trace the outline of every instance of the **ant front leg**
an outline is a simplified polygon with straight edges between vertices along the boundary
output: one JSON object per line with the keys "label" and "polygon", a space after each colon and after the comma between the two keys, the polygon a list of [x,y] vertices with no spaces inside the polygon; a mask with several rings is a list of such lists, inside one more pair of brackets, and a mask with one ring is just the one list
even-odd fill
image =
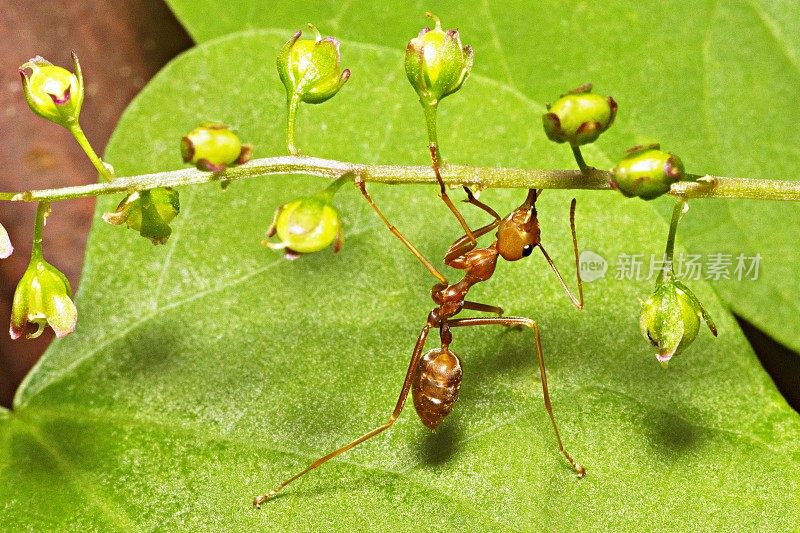
{"label": "ant front leg", "polygon": [[463,188],[468,197],[463,202],[472,204],[486,212],[498,221],[501,219],[500,215],[492,208],[486,204],[477,199],[474,195],[470,188],[465,185],[464,184]]}
{"label": "ant front leg", "polygon": [[537,322],[531,319],[523,317],[491,317],[489,318],[470,318],[447,320],[448,327],[462,327],[488,325],[519,326],[527,327],[533,330],[542,386],[545,408],[552,424],[560,451],[581,479],[586,475],[586,469],[574,459],[564,446],[560,434],[554,415],[550,398],[539,328]]}
{"label": "ant front leg", "polygon": [[494,230],[500,224],[501,218],[499,214],[492,208],[480,201],[476,199],[472,192],[467,186],[463,186],[467,196],[464,202],[469,203],[478,207],[491,215],[494,219],[491,223],[479,228],[472,233],[473,240],[466,234],[454,241],[445,254],[444,263],[451,266],[454,261],[467,253],[477,247],[477,243],[476,239]]}
{"label": "ant front leg", "polygon": [[365,441],[385,431],[391,427],[400,415],[405,404],[415,374],[420,361],[425,342],[432,325],[429,323],[424,326],[417,340],[399,397],[393,410],[389,417],[388,421],[349,443],[316,460],[303,470],[287,479],[267,493],[254,498],[253,504],[256,508],[260,508],[262,504],[273,497],[281,490],[294,481],[332,459]]}
{"label": "ant front leg", "polygon": [[471,239],[470,235],[464,235],[455,241],[448,249],[444,258],[444,263],[455,268],[464,268],[455,265],[461,259],[469,252],[477,247],[477,241],[474,239],[482,236],[494,230],[499,224],[501,220],[498,219],[490,223],[475,230]]}

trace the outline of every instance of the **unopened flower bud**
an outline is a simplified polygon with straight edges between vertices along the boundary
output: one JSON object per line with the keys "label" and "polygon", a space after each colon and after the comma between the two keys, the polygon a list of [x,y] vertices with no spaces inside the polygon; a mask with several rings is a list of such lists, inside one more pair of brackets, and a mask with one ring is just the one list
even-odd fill
{"label": "unopened flower bud", "polygon": [[277,236],[280,242],[261,241],[265,246],[277,250],[283,250],[288,259],[295,259],[298,255],[317,252],[333,244],[333,250],[335,254],[341,249],[343,242],[343,232],[338,211],[332,204],[332,199],[335,193],[344,182],[350,181],[351,177],[343,176],[322,191],[312,196],[301,197],[279,207],[275,212],[272,223],[267,232],[267,237]]}
{"label": "unopened flower bud", "polygon": [[639,146],[629,149],[624,158],[612,169],[613,179],[610,185],[628,197],[637,196],[646,200],[650,200],[669,192],[671,185],[686,178],[683,164],[678,156],[660,150],[658,143],[653,145]]}
{"label": "unopened flower bud", "polygon": [[241,164],[249,161],[253,149],[252,145],[242,144],[236,133],[227,125],[209,122],[201,124],[181,139],[181,151],[184,162],[191,163],[201,170],[216,172],[224,171],[228,166]]}
{"label": "unopened flower bud", "polygon": [[643,303],[640,318],[640,329],[642,334],[658,351],[656,356],[658,361],[665,365],[673,356],[685,350],[697,336],[701,318],[705,320],[713,335],[717,335],[716,327],[699,301],[687,287],[678,281],[666,281],[659,284],[653,294]]}
{"label": "unopened flower bud", "polygon": [[277,59],[277,66],[280,77],[286,89],[289,99],[297,99],[309,103],[322,103],[336,94],[341,88],[350,76],[350,71],[346,69],[342,71],[340,65],[339,40],[329,36],[323,38],[314,25],[308,24],[309,28],[315,33],[315,39],[300,39],[302,32],[298,31],[282,48]]}
{"label": "unopened flower bud", "polygon": [[5,228],[0,223],[0,259],[4,259],[10,256],[13,252],[13,247],[8,234]]}
{"label": "unopened flower bud", "polygon": [[558,143],[568,142],[573,146],[577,146],[592,143],[613,124],[617,111],[617,104],[611,96],[602,96],[591,93],[592,85],[587,83],[562,96],[555,102],[548,106],[548,113],[543,115],[543,124],[545,132],[549,139]]}
{"label": "unopened flower bud", "polygon": [[410,40],[406,48],[405,67],[407,77],[417,93],[423,105],[434,106],[444,97],[455,92],[461,87],[472,69],[474,52],[470,46],[463,47],[457,29],[443,30],[439,18],[430,13],[425,14],[435,22],[434,29],[424,28],[417,37]]}
{"label": "unopened flower bud", "polygon": [[170,223],[178,214],[180,209],[178,192],[171,188],[157,188],[150,190],[132,193],[123,199],[114,212],[104,214],[103,219],[110,224],[119,225],[125,224],[129,228],[139,232],[141,236],[149,239],[155,244],[165,244],[171,233]]}
{"label": "unopened flower bud", "polygon": [[19,67],[19,72],[22,80],[24,93],[28,104],[33,112],[46,119],[68,128],[77,124],[84,96],[83,78],[77,56],[73,51],[74,73],[50,63],[38,55]]}
{"label": "unopened flower bud", "polygon": [[[61,338],[74,331],[77,321],[77,310],[73,301],[71,286],[65,275],[38,255],[34,254],[22,278],[18,284],[13,299],[10,329],[11,339],[18,339],[24,334],[29,338],[35,338],[42,334],[48,324],[53,330],[57,337]],[[28,333],[29,325],[36,325],[36,331]]]}

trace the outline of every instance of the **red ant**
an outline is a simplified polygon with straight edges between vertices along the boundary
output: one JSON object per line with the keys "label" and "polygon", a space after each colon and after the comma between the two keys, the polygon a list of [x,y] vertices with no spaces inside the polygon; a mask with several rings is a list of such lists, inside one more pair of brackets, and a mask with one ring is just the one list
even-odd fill
{"label": "red ant", "polygon": [[[545,407],[553,427],[560,451],[580,478],[585,476],[585,468],[573,459],[563,445],[551,405],[538,323],[526,317],[504,317],[501,307],[466,300],[467,292],[476,284],[490,279],[494,272],[499,256],[508,261],[516,261],[530,255],[537,246],[551,267],[575,307],[583,310],[584,300],[575,227],[576,199],[571,200],[570,222],[576,266],[579,299],[572,294],[540,240],[540,231],[535,204],[541,190],[530,189],[524,202],[503,219],[496,211],[476,198],[468,187],[464,186],[467,197],[465,201],[481,209],[493,217],[492,222],[472,231],[448,195],[439,171],[438,151],[435,145],[430,145],[432,164],[439,186],[441,198],[459,221],[465,233],[450,246],[444,257],[444,264],[466,272],[461,280],[452,284],[415,247],[403,234],[392,225],[371,198],[362,179],[356,176],[355,183],[371,207],[394,235],[406,246],[439,281],[430,292],[437,306],[429,314],[415,345],[399,397],[388,421],[342,447],[316,460],[305,469],[284,481],[269,492],[253,499],[257,508],[293,481],[359,444],[389,429],[399,417],[411,390],[415,408],[423,423],[434,430],[451,411],[458,397],[462,374],[460,358],[448,348],[452,339],[451,329],[457,327],[496,325],[530,328],[534,334]],[[429,332],[433,329],[439,329],[440,346],[422,354]],[[452,318],[464,309],[496,314],[496,317],[466,318]],[[497,229],[496,240],[486,248],[477,248],[477,238]]]}

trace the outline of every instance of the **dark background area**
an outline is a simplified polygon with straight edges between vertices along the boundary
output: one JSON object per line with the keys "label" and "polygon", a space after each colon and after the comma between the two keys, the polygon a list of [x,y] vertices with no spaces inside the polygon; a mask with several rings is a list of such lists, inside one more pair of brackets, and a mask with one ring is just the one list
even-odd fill
{"label": "dark background area", "polygon": [[[81,115],[81,124],[96,151],[101,154],[120,116],[130,101],[165,63],[193,43],[162,0],[127,0],[121,3],[102,0],[84,0],[77,2],[47,2],[35,0],[0,0],[0,129],[4,133],[0,145],[0,190],[9,191],[46,188],[89,183],[97,180],[96,171],[67,130],[34,115],[26,105],[17,68],[34,55],[40,55],[53,63],[72,70],[70,53],[73,48],[79,56],[85,80],[86,95]],[[48,221],[44,251],[48,260],[67,275],[75,290],[78,284],[95,201],[87,199],[59,203]],[[16,250],[11,257],[0,262],[0,330],[6,331],[14,290],[27,265],[31,248],[31,237],[36,205],[2,202],[0,221],[8,231]],[[53,338],[50,329],[38,339],[12,341],[7,333],[0,334],[0,404],[8,406],[19,383]]]}
{"label": "dark background area", "polygon": [[[0,0],[0,90],[0,130],[4,133],[0,147],[0,190],[9,191],[46,188],[89,183],[97,180],[94,168],[66,130],[36,116],[27,108],[17,72],[18,66],[37,54],[56,64],[71,68],[70,50],[74,49],[80,57],[85,79],[86,97],[81,114],[81,124],[98,153],[102,152],[120,116],[130,101],[166,62],[193,44],[190,38],[161,0],[130,0],[123,2],[84,0],[80,2],[43,2],[32,0]],[[47,223],[45,249],[46,257],[67,275],[73,286],[77,288],[95,201],[87,199],[60,203]],[[0,211],[0,221],[9,232],[16,251],[11,258],[0,262],[0,325],[8,322],[14,289],[28,262],[35,205],[4,202]],[[800,412],[800,356],[771,339],[752,326],[740,320],[740,324],[753,345],[764,366],[793,407]],[[49,329],[40,339],[12,341],[7,334],[0,334],[0,405],[9,406],[19,383],[53,338]]]}

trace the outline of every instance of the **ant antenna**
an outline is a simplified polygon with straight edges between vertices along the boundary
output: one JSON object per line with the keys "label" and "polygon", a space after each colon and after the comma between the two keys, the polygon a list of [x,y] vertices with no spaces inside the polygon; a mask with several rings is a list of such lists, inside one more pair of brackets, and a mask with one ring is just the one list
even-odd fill
{"label": "ant antenna", "polygon": [[571,228],[575,261],[577,282],[579,297],[577,299],[567,286],[563,278],[558,269],[545,249],[540,242],[539,247],[543,255],[556,275],[562,287],[565,291],[570,299],[572,304],[578,309],[584,309],[584,297],[581,274],[580,273],[580,263],[575,224],[576,199],[574,197],[571,202],[570,213],[570,224]]}

